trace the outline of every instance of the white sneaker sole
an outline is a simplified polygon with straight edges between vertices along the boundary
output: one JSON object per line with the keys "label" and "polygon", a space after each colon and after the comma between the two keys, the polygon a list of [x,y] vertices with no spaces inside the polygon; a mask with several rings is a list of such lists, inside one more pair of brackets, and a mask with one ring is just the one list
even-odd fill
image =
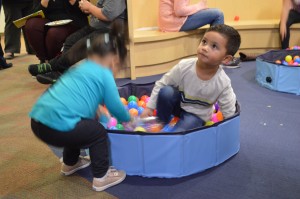
{"label": "white sneaker sole", "polygon": [[102,187],[95,187],[94,185],[92,186],[93,190],[98,191],[104,191],[104,190],[120,183],[126,178],[126,174],[125,173],[124,177],[116,181],[106,185]]}
{"label": "white sneaker sole", "polygon": [[70,175],[74,173],[79,170],[83,169],[87,167],[92,163],[90,162],[86,164],[76,168],[77,169],[72,170],[68,172],[65,172],[61,170],[61,173],[66,176]]}

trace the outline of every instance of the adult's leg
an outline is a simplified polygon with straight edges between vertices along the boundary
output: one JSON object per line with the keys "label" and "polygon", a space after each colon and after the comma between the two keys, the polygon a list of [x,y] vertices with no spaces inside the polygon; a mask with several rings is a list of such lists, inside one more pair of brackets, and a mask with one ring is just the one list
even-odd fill
{"label": "adult's leg", "polygon": [[188,17],[186,21],[181,28],[180,31],[183,31],[194,30],[205,25],[209,24],[211,25],[224,24],[224,17],[223,12],[218,9],[210,8],[212,9],[209,9],[201,10],[194,14]]}
{"label": "adult's leg", "polygon": [[[22,17],[24,17],[28,15],[33,13],[33,1],[31,2],[24,2],[22,5]],[[28,41],[27,36],[29,36],[25,33],[24,28],[22,28],[23,32],[23,36],[26,49],[27,53],[30,54],[36,54],[35,52]]]}
{"label": "adult's leg", "polygon": [[46,32],[48,28],[44,25],[50,21],[48,19],[40,18],[30,18],[32,19],[28,19],[23,29],[27,37],[29,43],[32,47],[36,53],[36,55],[39,59],[42,63],[43,62],[48,59],[46,51],[45,38]]}
{"label": "adult's leg", "polygon": [[290,10],[287,22],[286,23],[286,36],[283,38],[281,38],[281,43],[282,49],[285,49],[289,47],[290,33],[290,26],[295,23],[300,23],[300,13],[298,13],[298,12],[294,10]]}
{"label": "adult's leg", "polygon": [[60,147],[64,147],[63,160],[66,165],[72,166],[77,163],[81,147],[82,148],[89,148],[91,160],[92,169],[94,177],[99,178],[103,177],[106,173],[108,169],[109,165],[108,155],[107,132],[101,124],[95,120],[83,119],[76,125],[74,129],[68,132],[63,132],[57,131],[46,126],[38,122],[31,120],[31,126],[33,131],[36,136],[46,143],[51,145]]}
{"label": "adult's leg", "polygon": [[[86,58],[86,39],[92,37],[93,35],[102,34],[104,30],[96,30],[92,28],[91,27],[90,31],[85,31],[86,35],[82,34],[80,39],[69,49],[67,51],[63,50],[63,54],[60,55],[49,61],[49,63],[53,69],[59,71],[59,72],[63,72],[70,68],[73,65],[79,61],[85,58]],[[71,36],[78,32],[79,31],[74,32]],[[65,49],[65,44],[64,47]]]}
{"label": "adult's leg", "polygon": [[50,60],[57,56],[61,50],[66,39],[69,36],[77,30],[78,30],[78,28],[72,25],[68,24],[69,25],[52,27],[47,31],[46,35],[45,44],[46,42],[47,56],[47,60]]}
{"label": "adult's leg", "polygon": [[171,115],[174,114],[175,116],[179,116],[181,111],[180,106],[180,95],[179,91],[175,88],[170,86],[166,86],[160,89],[157,100],[157,116],[159,120],[165,124],[167,124],[170,120]]}
{"label": "adult's leg", "polygon": [[183,111],[182,111],[180,115],[180,119],[176,125],[175,125],[173,130],[171,131],[177,132],[189,130],[202,127],[204,123],[204,121],[195,115],[194,114]]}
{"label": "adult's leg", "polygon": [[5,19],[5,29],[4,33],[5,37],[4,43],[5,41],[5,46],[4,51],[7,53],[20,53],[21,44],[20,39],[21,33],[21,29],[17,28],[13,23],[13,21],[22,18],[22,11],[21,13],[22,8],[19,4],[7,3],[10,1],[4,1],[3,4]]}

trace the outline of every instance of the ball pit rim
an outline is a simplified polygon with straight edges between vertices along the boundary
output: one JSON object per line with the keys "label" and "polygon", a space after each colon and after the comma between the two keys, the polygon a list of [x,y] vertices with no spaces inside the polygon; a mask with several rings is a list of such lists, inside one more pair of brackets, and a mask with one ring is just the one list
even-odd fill
{"label": "ball pit rim", "polygon": [[240,105],[237,100],[236,103],[236,113],[232,116],[229,118],[225,119],[222,121],[209,126],[203,126],[199,128],[196,128],[180,132],[171,132],[173,133],[167,132],[156,133],[148,132],[131,131],[121,130],[115,130],[107,129],[108,134],[109,133],[116,134],[135,135],[149,136],[164,135],[184,135],[197,132],[197,131],[209,128],[215,127],[221,124],[239,116],[241,111]]}

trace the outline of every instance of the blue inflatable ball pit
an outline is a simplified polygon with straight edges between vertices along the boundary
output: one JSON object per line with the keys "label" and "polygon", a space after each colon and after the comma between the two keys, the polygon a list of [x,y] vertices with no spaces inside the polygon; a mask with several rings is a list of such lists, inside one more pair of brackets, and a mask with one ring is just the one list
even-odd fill
{"label": "blue inflatable ball pit", "polygon": [[281,64],[276,64],[274,60],[284,60],[287,55],[292,55],[293,57],[300,54],[300,50],[273,50],[259,56],[256,60],[256,80],[258,84],[271,90],[289,93],[300,95],[300,66],[291,66],[284,62]]}
{"label": "blue inflatable ball pit", "polygon": [[[108,130],[108,134],[110,145],[110,152],[111,164],[118,169],[125,170],[128,175],[135,175],[147,177],[177,178],[194,174],[219,165],[233,156],[240,150],[240,109],[237,102],[237,110],[234,116],[221,122],[208,127],[204,127],[187,131],[172,133],[168,132],[156,133],[134,132],[115,130]],[[155,82],[148,84],[127,84],[119,88],[120,96],[125,97],[132,95],[139,97],[143,95],[150,95]]]}

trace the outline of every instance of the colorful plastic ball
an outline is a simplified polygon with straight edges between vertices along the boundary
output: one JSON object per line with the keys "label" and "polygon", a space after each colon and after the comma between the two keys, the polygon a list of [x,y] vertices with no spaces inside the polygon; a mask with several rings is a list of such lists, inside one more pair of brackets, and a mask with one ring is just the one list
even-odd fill
{"label": "colorful plastic ball", "polygon": [[148,103],[150,99],[150,97],[146,98],[145,102]]}
{"label": "colorful plastic ball", "polygon": [[239,21],[240,17],[239,16],[235,16],[234,19],[234,21]]}
{"label": "colorful plastic ball", "polygon": [[285,61],[283,61],[282,63],[283,65],[287,65],[289,64]]}
{"label": "colorful plastic ball", "polygon": [[128,103],[125,98],[122,97],[120,98],[122,103],[125,105],[129,104]]}
{"label": "colorful plastic ball", "polygon": [[173,117],[169,123],[171,126],[175,126],[179,120],[179,117]]}
{"label": "colorful plastic ball", "polygon": [[293,64],[294,66],[298,66],[300,64],[298,62],[294,62]]}
{"label": "colorful plastic ball", "polygon": [[138,115],[141,115],[144,110],[144,108],[142,107],[138,107],[137,111],[138,109]]}
{"label": "colorful plastic ball", "polygon": [[297,58],[298,60],[300,58],[297,54],[296,57],[295,55],[293,59],[295,62]]}
{"label": "colorful plastic ball", "polygon": [[289,61],[290,63],[293,59],[291,55],[287,55],[285,58],[285,61],[289,63]]}
{"label": "colorful plastic ball", "polygon": [[280,60],[276,60],[275,63],[277,64],[281,64],[282,62]]}
{"label": "colorful plastic ball", "polygon": [[128,108],[130,109],[134,108],[137,109],[138,107],[137,102],[133,101],[130,101],[128,104]]}
{"label": "colorful plastic ball", "polygon": [[115,127],[117,124],[117,119],[113,117],[112,116],[107,124],[107,126],[110,130],[111,127]]}
{"label": "colorful plastic ball", "polygon": [[293,63],[295,62],[292,61],[288,62],[288,65],[293,65]]}
{"label": "colorful plastic ball", "polygon": [[214,122],[212,121],[207,121],[205,124],[205,126],[210,126],[214,124]]}
{"label": "colorful plastic ball", "polygon": [[219,110],[216,114],[217,119],[220,123],[221,120],[222,122],[224,118],[222,112],[220,111]]}
{"label": "colorful plastic ball", "polygon": [[219,122],[218,121],[217,114],[213,114],[212,119],[211,117],[211,121],[213,121],[215,123]]}
{"label": "colorful plastic ball", "polygon": [[146,102],[146,99],[150,97],[146,95],[144,95],[139,99],[142,101]]}
{"label": "colorful plastic ball", "polygon": [[129,109],[127,105],[124,106],[127,111],[129,111]]}
{"label": "colorful plastic ball", "polygon": [[112,130],[118,130],[117,127],[113,126],[108,129]]}
{"label": "colorful plastic ball", "polygon": [[124,130],[124,126],[121,124],[117,124],[116,127],[118,130]]}
{"label": "colorful plastic ball", "polygon": [[215,112],[218,112],[219,108],[219,107],[218,103],[216,103],[214,104]]}
{"label": "colorful plastic ball", "polygon": [[134,131],[145,132],[146,132],[145,128],[139,126],[135,128]]}
{"label": "colorful plastic ball", "polygon": [[157,110],[155,108],[153,111],[153,116],[157,116]]}
{"label": "colorful plastic ball", "polygon": [[300,57],[299,57],[295,59],[294,58],[294,62],[296,62],[300,63]]}
{"label": "colorful plastic ball", "polygon": [[129,114],[133,117],[139,116],[138,115],[138,110],[134,108],[132,108],[129,110]]}
{"label": "colorful plastic ball", "polygon": [[138,106],[141,107],[146,107],[146,105],[145,101],[140,100],[139,102],[138,100]]}
{"label": "colorful plastic ball", "polygon": [[128,97],[128,102],[135,101],[133,102],[137,102],[137,97],[133,95],[132,95]]}
{"label": "colorful plastic ball", "polygon": [[162,126],[159,124],[154,124],[149,127],[149,131],[153,133],[157,133],[161,131],[162,130]]}

